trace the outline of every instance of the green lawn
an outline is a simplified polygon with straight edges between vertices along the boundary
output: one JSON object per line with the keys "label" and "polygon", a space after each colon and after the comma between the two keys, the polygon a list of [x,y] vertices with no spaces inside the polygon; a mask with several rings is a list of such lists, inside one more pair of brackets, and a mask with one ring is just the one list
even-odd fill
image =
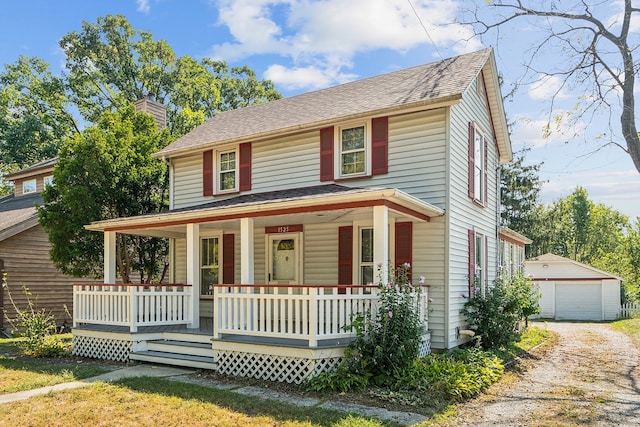
{"label": "green lawn", "polygon": [[[105,426],[171,426],[194,425],[234,426],[238,425],[255,426],[329,426],[362,427],[396,425],[391,423],[316,407],[305,407],[240,395],[236,393],[195,384],[178,382],[163,379],[142,377],[123,380],[113,384],[95,383],[83,388],[58,392],[3,406],[0,416],[0,425],[25,426],[55,426],[78,425]],[[88,362],[80,362],[73,359],[33,359],[19,356],[15,340],[0,340],[0,395],[89,377],[107,371]],[[503,357],[527,351],[550,337],[543,330],[533,329],[525,334],[522,342],[504,352]],[[436,413],[433,420],[446,420],[452,412],[452,407],[445,402],[439,402],[432,407],[397,406],[393,409],[430,414]],[[389,402],[373,400],[366,402],[372,406],[389,406]],[[332,395],[321,395],[323,399],[331,400]],[[359,396],[354,395],[352,400],[357,400]]]}
{"label": "green lawn", "polygon": [[630,337],[634,343],[636,347],[640,349],[640,319],[636,318],[637,319],[625,319],[616,321],[611,323],[612,327],[624,333]]}
{"label": "green lawn", "polygon": [[14,339],[0,339],[0,394],[6,394],[48,386],[90,377],[106,372],[108,370],[101,367],[85,363],[78,363],[68,359],[40,359],[20,356],[18,346],[20,338]]}

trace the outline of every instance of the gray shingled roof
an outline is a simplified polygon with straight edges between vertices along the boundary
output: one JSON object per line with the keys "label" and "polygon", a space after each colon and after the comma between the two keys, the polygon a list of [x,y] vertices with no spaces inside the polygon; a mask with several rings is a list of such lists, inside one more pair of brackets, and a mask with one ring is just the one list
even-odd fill
{"label": "gray shingled roof", "polygon": [[58,157],[53,157],[55,158],[48,159],[35,164],[5,176],[5,179],[12,180],[14,176],[24,175],[24,174],[47,168],[55,165],[58,161]]}
{"label": "gray shingled roof", "polygon": [[1,233],[10,228],[36,217],[37,214],[35,206],[44,204],[43,203],[40,193],[36,193],[36,194],[24,196],[16,197],[13,195],[0,199],[0,233]]}
{"label": "gray shingled roof", "polygon": [[324,89],[245,108],[220,113],[156,154],[157,157],[166,156],[185,151],[201,145],[207,146],[230,141],[248,140],[275,132],[289,132],[315,125],[328,124],[336,120],[388,111],[395,108],[408,108],[441,100],[457,99],[479,73],[491,54],[491,48],[427,64],[397,71]]}
{"label": "gray shingled roof", "polygon": [[315,198],[327,195],[347,195],[378,191],[382,189],[373,187],[366,188],[352,187],[348,187],[336,184],[326,184],[315,186],[289,189],[242,195],[203,204],[172,210],[169,212],[186,212],[204,209],[212,209],[226,207],[236,207],[246,205],[250,205],[289,201],[307,198]]}

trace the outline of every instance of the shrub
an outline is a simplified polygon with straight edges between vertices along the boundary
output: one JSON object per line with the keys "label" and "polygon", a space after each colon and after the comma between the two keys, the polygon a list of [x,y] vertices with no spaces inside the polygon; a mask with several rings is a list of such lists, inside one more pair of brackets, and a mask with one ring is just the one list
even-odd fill
{"label": "shrub", "polygon": [[[311,380],[308,387],[313,390],[327,389],[344,391],[347,385],[360,388],[366,387],[371,380],[378,385],[392,385],[396,379],[395,372],[411,365],[418,356],[424,329],[419,308],[420,286],[412,286],[410,279],[410,267],[408,263],[397,268],[389,268],[389,283],[384,283],[381,279],[378,284],[379,294],[377,313],[359,313],[352,319],[352,323],[346,328],[356,333],[355,339],[346,350],[344,360],[335,373],[317,377]],[[421,276],[420,284],[425,280]],[[358,376],[359,380],[353,378]]]}
{"label": "shrub", "polygon": [[394,387],[398,391],[434,395],[440,399],[446,399],[463,400],[477,395],[499,379],[504,370],[502,363],[494,354],[475,348],[460,350],[455,350],[448,354],[433,354],[421,359],[416,359],[412,365],[399,373],[397,382]]}
{"label": "shrub", "polygon": [[358,314],[349,328],[356,331],[356,338],[348,350],[346,359],[352,363],[351,371],[363,374],[368,372],[374,382],[379,385],[394,382],[394,371],[410,366],[418,356],[424,327],[421,321],[419,307],[420,287],[412,285],[410,281],[410,264],[405,264],[395,269],[389,268],[389,283],[385,283],[381,280],[378,285],[379,291],[378,309],[373,319],[370,314]]}
{"label": "shrub", "polygon": [[529,316],[539,312],[539,292],[522,274],[505,279],[499,279],[495,281],[494,286],[483,292],[478,292],[466,302],[462,311],[466,318],[470,329],[474,330],[479,338],[481,346],[486,349],[493,349],[510,344],[518,339],[520,335],[519,323]]}
{"label": "shrub", "polygon": [[7,283],[7,274],[4,273],[2,279],[2,288],[6,290],[9,301],[16,313],[16,317],[12,319],[8,317],[6,311],[3,313],[15,332],[26,339],[19,342],[18,345],[23,354],[36,357],[46,357],[59,356],[67,353],[67,349],[64,343],[52,334],[55,332],[56,326],[55,317],[50,313],[43,309],[37,311],[35,303],[32,301],[30,290],[25,286],[22,287],[22,291],[25,295],[27,299],[27,309],[20,309],[15,302],[12,296]]}

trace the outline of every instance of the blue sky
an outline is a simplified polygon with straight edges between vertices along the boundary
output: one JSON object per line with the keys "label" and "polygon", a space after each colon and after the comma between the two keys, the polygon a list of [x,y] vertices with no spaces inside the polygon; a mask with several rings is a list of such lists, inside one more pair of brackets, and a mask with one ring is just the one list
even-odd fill
{"label": "blue sky", "polygon": [[[482,40],[472,37],[471,29],[455,23],[463,18],[462,8],[470,6],[471,0],[186,0],[119,0],[115,1],[65,0],[21,0],[3,2],[0,18],[0,65],[15,62],[19,55],[37,56],[49,62],[56,73],[64,67],[64,56],[58,45],[59,39],[68,32],[81,30],[82,21],[96,22],[97,17],[109,14],[124,14],[135,29],[151,32],[156,39],[165,39],[178,55],[224,59],[232,65],[249,65],[260,77],[273,80],[278,90],[287,96],[432,61],[494,45],[500,71],[505,81],[503,92],[509,91],[514,82],[524,77],[529,84],[520,88],[505,105],[512,128],[514,150],[530,146],[529,162],[544,162],[540,176],[544,181],[542,201],[546,203],[568,195],[578,186],[585,187],[593,201],[610,206],[633,218],[640,216],[640,176],[625,152],[612,145],[597,150],[609,136],[616,142],[624,143],[615,131],[618,121],[615,98],[612,102],[614,112],[602,111],[571,123],[567,120],[552,126],[547,138],[543,138],[543,129],[549,117],[551,95],[556,94],[551,118],[558,114],[570,115],[579,100],[589,102],[583,87],[561,87],[559,79],[540,80],[540,74],[524,72],[531,48],[544,31],[536,23],[518,22]],[[568,60],[561,53],[555,52],[540,58],[534,65],[540,69],[557,69]],[[608,23],[615,27],[620,0],[605,2]],[[485,0],[478,0],[482,12],[488,11]],[[577,4],[578,0],[564,0],[562,6]],[[636,38],[640,28],[640,22],[633,22]],[[613,133],[607,124],[613,122]]]}

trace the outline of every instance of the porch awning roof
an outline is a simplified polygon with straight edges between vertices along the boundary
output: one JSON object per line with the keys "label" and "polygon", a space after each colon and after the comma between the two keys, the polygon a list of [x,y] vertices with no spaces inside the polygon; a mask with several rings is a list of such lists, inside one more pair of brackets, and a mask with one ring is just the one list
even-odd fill
{"label": "porch awning roof", "polygon": [[421,221],[428,221],[433,217],[444,215],[444,210],[397,189],[379,188],[355,188],[332,184],[243,195],[195,206],[172,210],[164,213],[97,221],[87,225],[86,229],[96,231],[128,231],[166,227],[188,224],[232,220],[243,218],[258,218],[285,215],[319,213],[325,211],[348,210],[383,205],[394,211]]}

